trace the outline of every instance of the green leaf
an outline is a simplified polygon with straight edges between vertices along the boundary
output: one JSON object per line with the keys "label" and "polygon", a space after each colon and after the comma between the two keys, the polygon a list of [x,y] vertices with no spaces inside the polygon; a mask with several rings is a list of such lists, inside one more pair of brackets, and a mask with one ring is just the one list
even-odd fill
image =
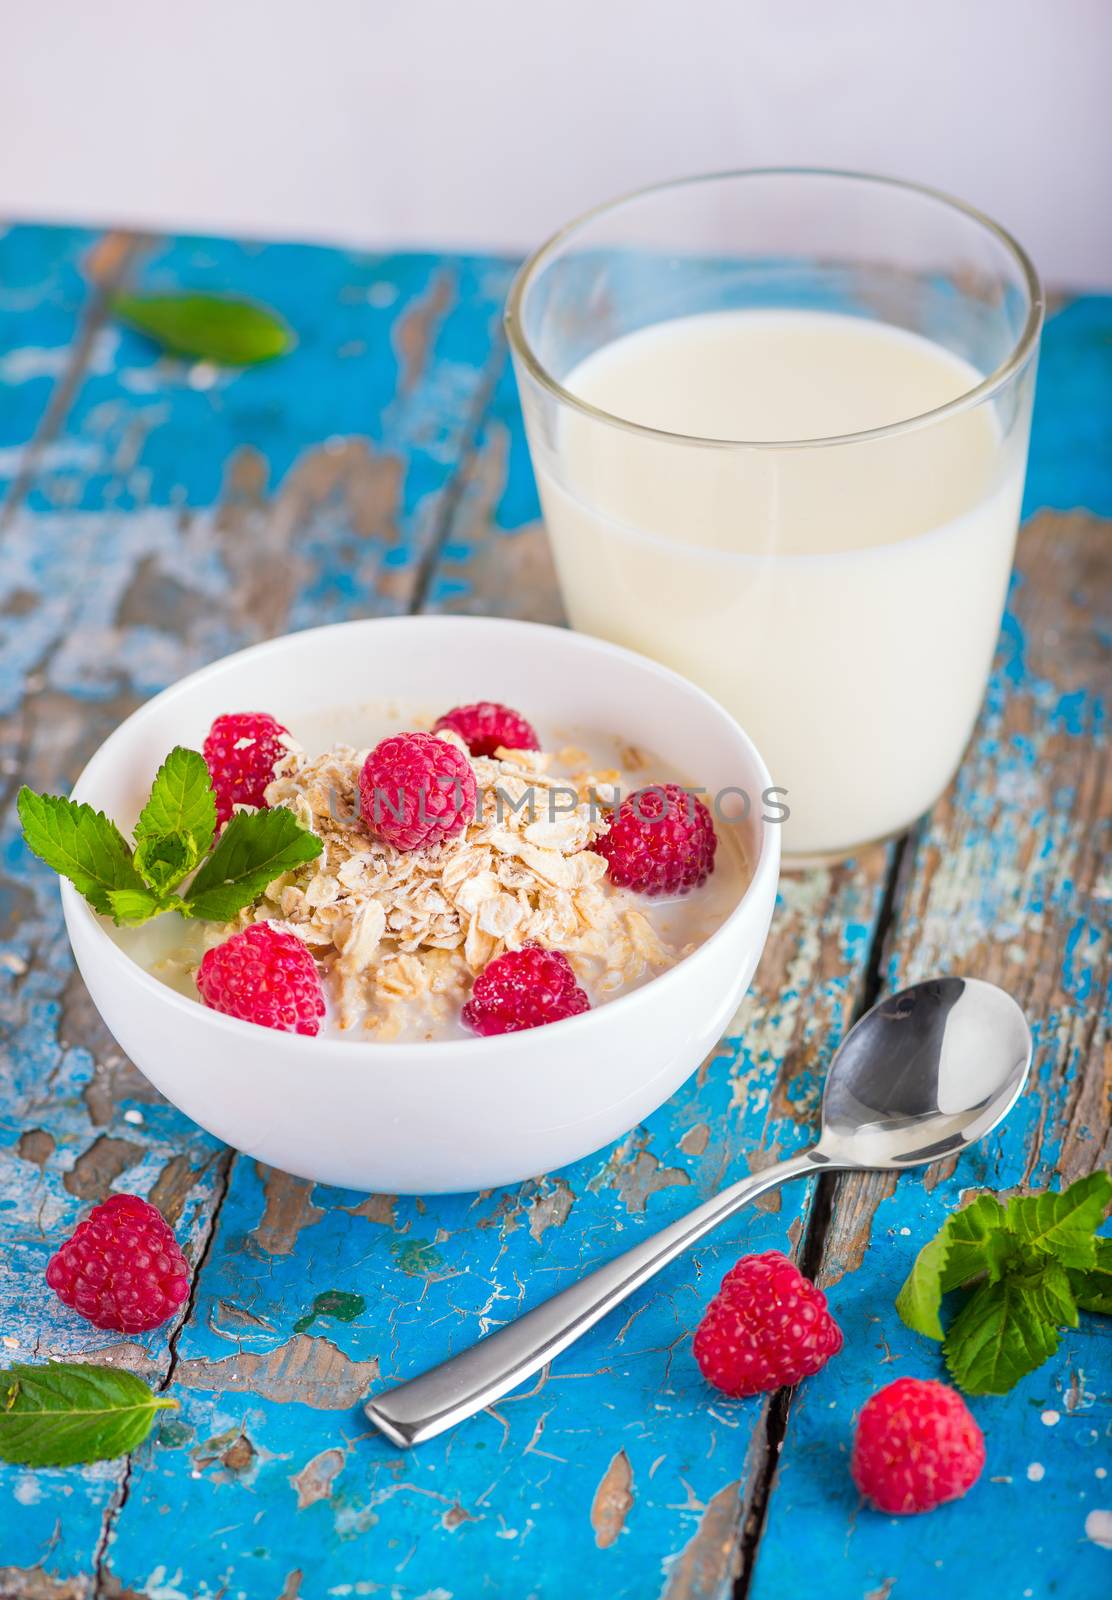
{"label": "green leaf", "polygon": [[1021,1378],[1038,1367],[1058,1348],[1057,1329],[1041,1317],[1036,1301],[1015,1276],[1006,1276],[995,1284],[984,1284],[972,1293],[946,1334],[943,1351],[948,1369],[958,1385],[969,1394],[1002,1394],[1010,1391]]}
{"label": "green leaf", "polygon": [[276,357],[291,349],[295,341],[287,325],[268,307],[246,299],[196,293],[156,294],[117,293],[112,299],[111,309],[118,318],[174,353],[229,366],[248,366]]}
{"label": "green leaf", "polygon": [[1043,1257],[1036,1271],[1015,1275],[1017,1285],[1027,1297],[1033,1312],[1044,1323],[1056,1327],[1066,1326],[1076,1327],[1079,1321],[1078,1310],[1073,1293],[1067,1268],[1051,1258]]}
{"label": "green leaf", "polygon": [[1097,1172],[1074,1182],[1064,1192],[1012,1198],[1007,1209],[1007,1225],[1028,1249],[1051,1255],[1065,1266],[1086,1269],[1094,1264],[1096,1256],[1095,1230],[1099,1225],[1112,1197],[1112,1176],[1104,1172]]}
{"label": "green leaf", "polygon": [[256,812],[236,812],[228,822],[212,855],[200,868],[185,900],[186,915],[225,923],[258,897],[269,883],[282,874],[320,855],[322,841],[300,824],[290,811],[280,807]]}
{"label": "green leaf", "polygon": [[139,925],[164,912],[172,910],[184,911],[184,902],[173,894],[158,894],[145,888],[137,890],[129,889],[109,891],[110,912],[117,925]]}
{"label": "green leaf", "polygon": [[908,1327],[940,1342],[944,1336],[939,1314],[942,1294],[985,1272],[991,1281],[998,1279],[1007,1249],[1002,1233],[1005,1210],[993,1196],[986,1194],[977,1197],[969,1206],[949,1216],[937,1234],[922,1249],[896,1300],[897,1313]]}
{"label": "green leaf", "polygon": [[178,745],[171,751],[156,775],[149,798],[135,826],[134,835],[137,844],[151,838],[178,835],[192,839],[196,854],[189,870],[211,849],[216,830],[216,809],[210,774],[202,754]]}
{"label": "green leaf", "polygon": [[990,1281],[996,1281],[1009,1248],[1004,1231],[1005,1211],[995,1196],[987,1193],[977,1196],[968,1206],[949,1217],[946,1226],[949,1250],[941,1287],[943,1294],[986,1272]]}
{"label": "green leaf", "polygon": [[1071,1289],[1077,1306],[1085,1311],[1112,1315],[1112,1238],[1098,1237],[1095,1241],[1095,1260],[1093,1266],[1085,1270],[1075,1270],[1070,1273]]}
{"label": "green leaf", "polygon": [[110,893],[118,889],[144,890],[144,885],[133,864],[130,849],[115,824],[88,805],[57,796],[37,794],[24,785],[19,791],[17,808],[25,839],[30,849],[58,874],[68,878],[99,914],[111,914]]}
{"label": "green leaf", "polygon": [[141,876],[158,897],[164,897],[196,866],[201,854],[190,834],[172,833],[167,835],[144,838],[137,843],[134,859],[135,865]]}
{"label": "green leaf", "polygon": [[907,1327],[934,1340],[940,1341],[945,1337],[939,1315],[942,1296],[941,1282],[948,1252],[947,1223],[921,1250],[895,1301],[896,1310]]}
{"label": "green leaf", "polygon": [[44,1367],[17,1363],[0,1375],[0,1460],[31,1467],[62,1466],[113,1458],[134,1449],[145,1438],[159,1410],[177,1406],[177,1401],[153,1394],[143,1381],[127,1371],[85,1364],[53,1363]]}
{"label": "green leaf", "polygon": [[982,1195],[962,1211],[953,1214],[936,1236],[923,1248],[895,1303],[907,1326],[936,1339],[942,1336],[939,1308],[943,1294],[980,1278],[944,1337],[943,1350],[948,1368],[959,1386],[974,1394],[1007,1393],[1022,1376],[1040,1366],[1057,1348],[1059,1327],[1078,1325],[1079,1308],[1112,1312],[1112,1240],[1093,1236],[1112,1195],[1112,1178],[1102,1171],[1076,1182],[1065,1191],[1011,1199],[1005,1211],[993,1195]]}

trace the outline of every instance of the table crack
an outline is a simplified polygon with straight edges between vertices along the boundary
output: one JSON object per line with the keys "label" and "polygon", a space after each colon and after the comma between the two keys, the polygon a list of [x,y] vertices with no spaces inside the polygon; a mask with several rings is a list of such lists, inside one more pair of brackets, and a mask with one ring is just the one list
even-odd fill
{"label": "table crack", "polygon": [[430,538],[418,561],[408,611],[412,616],[424,611],[429,601],[433,584],[459,508],[468,484],[471,465],[475,457],[483,424],[490,409],[508,356],[508,349],[500,326],[461,432],[459,456],[456,466],[440,497]]}
{"label": "table crack", "polygon": [[[219,1218],[230,1188],[231,1174],[238,1154],[228,1146],[217,1160],[213,1205],[208,1226],[190,1276],[190,1285],[184,1313],[171,1334],[167,1346],[169,1359],[165,1376],[152,1386],[157,1394],[165,1394],[171,1386],[179,1363],[178,1348],[182,1333],[193,1318],[201,1276],[215,1240]],[[107,1505],[93,1557],[93,1587],[89,1600],[108,1600],[120,1591],[109,1569],[109,1551],[118,1523],[129,1499],[134,1469],[134,1452],[129,1452],[124,1459],[121,1475]]]}
{"label": "table crack", "polygon": [[[749,1595],[771,1503],[780,1455],[787,1434],[795,1388],[779,1389],[766,1403],[761,1421],[754,1433],[745,1479],[748,1487],[742,1498],[741,1533],[733,1600],[744,1600]],[[895,924],[911,835],[905,835],[896,842],[885,883],[885,891],[871,940],[860,989],[849,1023],[850,1028],[876,1003],[884,988],[884,961],[889,935]],[[817,1280],[822,1267],[839,1185],[854,1181],[854,1175],[822,1174],[814,1181],[806,1209],[806,1224],[798,1256],[799,1270],[810,1280]]]}

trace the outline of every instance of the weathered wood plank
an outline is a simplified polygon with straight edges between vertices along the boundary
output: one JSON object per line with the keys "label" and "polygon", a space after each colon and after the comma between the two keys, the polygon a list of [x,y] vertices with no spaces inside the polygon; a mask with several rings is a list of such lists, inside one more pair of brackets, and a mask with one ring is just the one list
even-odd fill
{"label": "weathered wood plank", "polygon": [[541,518],[511,363],[503,346],[498,378],[462,478],[458,502],[429,585],[426,609],[437,612],[505,616],[544,623],[566,622],[549,545]]}
{"label": "weathered wood plank", "polygon": [[760,1600],[803,1590],[816,1545],[825,1550],[825,1577],[835,1594],[886,1593],[886,1583],[908,1600],[935,1596],[941,1581],[955,1594],[977,1593],[989,1570],[1000,1593],[1094,1596],[1107,1584],[1108,1551],[1099,1547],[1090,1513],[1109,1506],[1112,1340],[1106,1320],[1085,1315],[1051,1361],[1008,1396],[970,1402],[989,1442],[986,1480],[964,1501],[934,1514],[928,1526],[860,1511],[845,1467],[853,1414],[880,1383],[900,1375],[946,1377],[937,1347],[902,1327],[892,1302],[918,1248],[961,1200],[984,1188],[1010,1192],[1066,1183],[1096,1168],[1112,1169],[1112,943],[1109,926],[1112,795],[1108,727],[1112,682],[1107,628],[1112,612],[1112,524],[1082,514],[1042,511],[1022,532],[1015,591],[985,712],[957,782],[917,834],[906,861],[882,969],[888,989],[946,970],[986,977],[1013,992],[1032,1022],[1036,1048],[1031,1087],[1002,1128],[956,1163],[896,1181],[879,1176],[840,1181],[825,1244],[821,1276],[847,1337],[844,1353],[796,1396],[752,1591]]}
{"label": "weathered wood plank", "polygon": [[78,356],[83,340],[95,338],[101,309],[99,289],[115,279],[127,250],[121,236],[100,236],[83,229],[48,229],[25,226],[0,228],[0,525],[12,509],[17,483],[24,483],[34,443],[43,443],[49,412],[60,422],[67,377],[79,371],[87,359],[104,360],[104,345]]}
{"label": "weathered wood plank", "polygon": [[1024,517],[1048,506],[1064,510],[1083,507],[1106,518],[1112,516],[1112,363],[1108,354],[1112,344],[1112,295],[1059,298],[1059,307],[1047,323],[1042,343],[1028,473],[1024,501]]}
{"label": "weathered wood plank", "polygon": [[[50,369],[73,393],[63,430],[43,448],[0,548],[0,758],[5,776],[2,904],[5,945],[0,1005],[9,1064],[0,1093],[5,1249],[1,1255],[7,1355],[77,1354],[113,1345],[58,1306],[41,1278],[49,1251],[73,1226],[86,1202],[112,1185],[151,1193],[167,1205],[194,1260],[200,1260],[225,1184],[229,1155],[154,1095],[99,1024],[68,957],[55,884],[21,846],[11,804],[17,781],[64,789],[109,728],[152,691],[210,657],[291,626],[404,606],[484,389],[490,332],[506,283],[499,264],[183,241],[153,248],[145,282],[237,286],[280,306],[301,337],[282,379],[265,369],[236,376],[162,358],[137,336],[108,328],[71,360],[61,345]],[[1,1560],[32,1575],[4,1580],[30,1593],[40,1568],[90,1592],[106,1534],[104,1515],[127,1495],[127,1464],[112,1463],[80,1473],[0,1473],[0,1494],[22,1510],[3,1540]],[[78,284],[88,269],[88,236],[66,236],[59,249],[71,338],[81,343]],[[170,1368],[176,1328],[108,1350],[161,1382]]]}
{"label": "weathered wood plank", "polygon": [[[51,238],[55,247],[49,255],[53,274],[38,290],[49,311],[22,326],[19,345],[9,352],[0,371],[0,394],[11,425],[27,431],[16,436],[25,441],[6,453],[0,448],[0,531],[8,526],[44,467],[73,461],[71,450],[60,436],[64,420],[87,372],[106,369],[112,359],[117,337],[108,320],[111,295],[119,287],[139,249],[141,241],[126,232],[71,237],[67,232],[54,239],[52,230],[17,230],[17,239],[29,234]],[[38,420],[31,427],[31,420],[40,405],[45,380],[46,390]],[[45,337],[56,342],[43,345],[31,341]],[[22,404],[10,404],[13,395],[22,395]],[[79,258],[72,254],[79,242],[81,246]],[[6,469],[14,475],[5,483]],[[26,297],[17,293],[16,304]]]}
{"label": "weathered wood plank", "polygon": [[[0,1088],[11,1269],[20,1279],[15,1354],[98,1347],[41,1292],[41,1263],[90,1195],[113,1183],[156,1195],[202,1262],[187,1319],[170,1333],[108,1349],[180,1395],[183,1407],[125,1467],[0,1476],[21,1514],[0,1550],[0,1594],[272,1594],[305,1599],[380,1585],[396,1595],[562,1592],[574,1572],[579,1594],[725,1595],[741,1562],[744,1518],[761,1480],[769,1410],[753,1403],[709,1405],[686,1338],[720,1272],[742,1249],[798,1245],[809,1197],[792,1190],[675,1269],[534,1387],[409,1459],[369,1436],[355,1402],[374,1383],[416,1370],[645,1229],[658,1226],[725,1179],[806,1139],[828,1056],[860,996],[889,864],[883,851],[853,867],[789,881],[758,982],[720,1049],[679,1098],[617,1147],[563,1174],[496,1194],[421,1203],[317,1189],[221,1151],[152,1095],[96,1023],[67,959],[54,895],[17,848],[9,821],[3,859],[10,984],[0,1007],[14,1045],[11,1101]],[[419,605],[557,618],[509,367],[490,339],[509,268],[496,260],[357,257],[305,249],[191,241],[155,247],[143,270],[148,286],[232,286],[277,304],[301,335],[290,361],[237,378],[162,359],[129,334],[85,370],[55,454],[45,453],[0,561],[0,601],[16,596],[0,655],[8,779],[24,764],[33,783],[63,782],[134,702],[202,660],[288,626]],[[1063,314],[1073,351],[1063,364],[1049,336],[1044,367],[1087,371],[1104,301]],[[874,1243],[855,1289],[861,1304],[891,1304]],[[781,1489],[757,1578],[767,1588]],[[1095,478],[1076,497],[1099,504]]]}

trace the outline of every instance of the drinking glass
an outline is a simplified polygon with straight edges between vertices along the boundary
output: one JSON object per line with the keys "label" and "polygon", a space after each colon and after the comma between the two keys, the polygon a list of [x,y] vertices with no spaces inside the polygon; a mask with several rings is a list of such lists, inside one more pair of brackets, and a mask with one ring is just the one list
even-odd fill
{"label": "drinking glass", "polygon": [[[595,210],[566,227],[526,261],[511,291],[506,320],[536,477],[566,611],[573,626],[655,656],[716,695],[757,742],[778,788],[789,860],[836,859],[905,830],[941,795],[957,767],[979,711],[1000,625],[1020,512],[1042,312],[1040,283],[1024,251],[1003,229],[973,208],[924,187],[865,175],[807,170],[761,170],[700,177],[657,186]],[[870,398],[845,426],[822,428],[830,394],[865,374]],[[759,334],[730,366],[730,342],[739,328]],[[739,412],[758,421],[739,437],[729,419]]]}

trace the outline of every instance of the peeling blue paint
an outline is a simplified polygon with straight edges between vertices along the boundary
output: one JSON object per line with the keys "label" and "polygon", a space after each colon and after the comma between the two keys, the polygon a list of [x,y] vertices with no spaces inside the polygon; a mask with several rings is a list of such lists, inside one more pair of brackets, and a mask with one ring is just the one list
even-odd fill
{"label": "peeling blue paint", "polygon": [[[282,1595],[298,1569],[300,1600],[379,1589],[395,1598],[564,1595],[623,1600],[661,1593],[714,1500],[745,1475],[761,1405],[710,1397],[692,1362],[688,1336],[723,1271],[744,1250],[795,1246],[809,1203],[800,1184],[730,1224],[577,1345],[545,1379],[407,1458],[368,1432],[358,1394],[417,1371],[664,1223],[774,1151],[787,1155],[808,1140],[823,1073],[861,984],[882,896],[879,875],[842,868],[821,929],[808,920],[804,887],[785,884],[776,916],[800,941],[791,986],[755,995],[703,1070],[643,1128],[559,1177],[479,1196],[394,1201],[304,1185],[313,1223],[262,1244],[269,1175],[220,1147],[115,1063],[74,991],[55,885],[23,848],[9,813],[0,836],[8,968],[0,973],[8,1068],[0,1094],[5,1330],[21,1353],[92,1352],[113,1341],[57,1306],[42,1280],[47,1255],[83,1213],[73,1173],[97,1136],[132,1142],[140,1153],[114,1183],[149,1193],[185,1157],[189,1183],[175,1228],[197,1259],[218,1214],[188,1320],[174,1332],[174,1390],[183,1407],[138,1451],[104,1557],[110,1581],[150,1598]],[[299,330],[296,353],[252,374],[211,374],[163,357],[127,330],[102,329],[60,435],[48,445],[0,557],[0,603],[27,593],[37,602],[0,635],[0,710],[15,713],[27,694],[49,727],[32,731],[34,760],[60,772],[136,699],[251,637],[251,620],[234,612],[234,560],[273,521],[245,519],[236,541],[216,524],[231,464],[250,451],[264,497],[291,492],[310,446],[363,441],[398,477],[382,526],[357,528],[358,509],[323,498],[282,557],[298,570],[285,627],[398,608],[445,510],[487,384],[494,383],[471,459],[496,464],[489,492],[496,538],[530,528],[539,514],[509,362],[491,343],[513,264],[491,258],[391,256],[208,240],[159,243],[140,263],[143,287],[234,287],[275,305]],[[797,1395],[754,1585],[759,1600],[809,1591],[819,1570],[826,1594],[851,1600],[897,1577],[896,1600],[976,1593],[989,1566],[1001,1594],[1094,1592],[1108,1560],[1078,1527],[1082,1494],[1097,1504],[1095,1468],[1107,1455],[1107,1344],[1090,1318],[1012,1401],[978,1407],[1006,1484],[992,1484],[919,1526],[858,1514],[844,1464],[851,1414],[881,1374],[934,1370],[935,1355],[895,1320],[891,1300],[916,1246],[966,1187],[1049,1181],[1064,1145],[1063,1108],[1026,1096],[1007,1125],[933,1190],[911,1176],[881,1208],[865,1263],[831,1290],[847,1351]],[[982,730],[955,790],[971,826],[966,903],[939,911],[948,939],[1020,936],[1006,920],[1065,914],[1076,889],[1059,820],[1027,805],[1038,740],[1002,737],[1002,713],[1020,692],[1063,740],[1095,737],[1107,724],[1093,697],[1031,682],[1033,649],[1010,610]],[[0,489],[14,481],[23,446],[41,420],[88,298],[80,263],[95,238],[78,230],[14,229],[0,240],[0,350],[35,353],[0,374]],[[1109,469],[1092,462],[1092,431],[1109,407],[1106,331],[1112,301],[1080,301],[1048,324],[1032,456],[1031,505],[1110,507]],[[112,1463],[67,1472],[0,1470],[2,1561],[65,1577],[87,1574],[124,1469]],[[1045,1089],[1061,1037],[1094,1013],[1103,927],[1077,914],[1060,962],[1061,1013],[1036,1019],[1036,1076]],[[599,1485],[619,1450],[633,1475],[624,1533],[603,1548],[590,1520]],[[466,495],[432,578],[433,605],[472,594]],[[1006,880],[1029,833],[1040,834],[1038,886],[1015,907]],[[170,1370],[170,1329],[131,1343],[157,1380]],[[730,1543],[719,1534],[706,1566],[720,1595],[729,1590]],[[18,1135],[35,1127],[55,1141],[41,1165],[16,1153]],[[339,1286],[366,1306],[349,1318],[315,1312]],[[243,1433],[255,1454],[239,1469],[210,1456]],[[416,374],[403,320],[422,318],[425,360]],[[891,986],[909,979],[896,948],[883,961]],[[334,1476],[309,1468],[327,1450],[340,1453]],[[1076,1038],[1067,1060],[1067,1087],[1081,1066]],[[908,848],[932,848],[929,821]]]}

